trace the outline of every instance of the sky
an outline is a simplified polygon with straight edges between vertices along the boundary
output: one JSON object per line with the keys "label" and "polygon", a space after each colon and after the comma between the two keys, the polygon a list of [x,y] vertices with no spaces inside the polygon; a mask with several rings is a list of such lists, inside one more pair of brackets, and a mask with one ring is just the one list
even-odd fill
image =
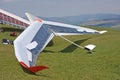
{"label": "sky", "polygon": [[34,15],[42,17],[55,17],[72,16],[76,15],[91,14],[105,13],[120,14],[120,0],[0,0],[0,8],[4,10],[8,11],[22,17],[25,16],[25,12],[28,12]]}

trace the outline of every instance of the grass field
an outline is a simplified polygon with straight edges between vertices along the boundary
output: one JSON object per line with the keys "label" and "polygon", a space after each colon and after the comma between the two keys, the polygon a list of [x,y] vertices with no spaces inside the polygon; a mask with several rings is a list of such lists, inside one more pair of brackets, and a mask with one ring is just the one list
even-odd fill
{"label": "grass field", "polygon": [[[24,72],[21,68],[14,54],[14,52],[13,45],[5,45],[1,43],[0,44],[0,80],[120,80],[120,30],[106,29],[108,32],[104,34],[100,35],[91,35],[71,36],[67,36],[67,38],[75,42],[80,45],[84,46],[91,43],[96,45],[97,46],[95,49],[93,54],[87,53],[87,51],[83,50],[72,45],[68,42],[65,41],[59,37],[55,37],[53,40],[54,44],[54,46],[50,47],[46,47],[44,51],[40,54],[38,59],[37,61],[37,65],[44,65],[49,67],[50,68],[37,73],[36,75],[29,74]],[[5,32],[0,32],[0,39],[1,41],[4,37],[5,38],[9,39],[14,41],[15,37],[10,37],[9,35],[11,30],[19,31],[19,30],[14,28],[3,26],[5,25],[0,25],[0,26],[4,27]],[[104,30],[101,28],[96,28],[96,29],[100,30]]]}

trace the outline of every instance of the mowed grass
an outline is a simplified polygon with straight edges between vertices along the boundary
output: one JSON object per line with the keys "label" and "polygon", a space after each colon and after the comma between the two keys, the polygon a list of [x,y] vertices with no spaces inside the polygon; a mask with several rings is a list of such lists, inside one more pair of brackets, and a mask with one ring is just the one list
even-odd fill
{"label": "mowed grass", "polygon": [[[45,48],[43,52],[39,55],[37,62],[37,65],[44,65],[49,67],[49,69],[44,70],[37,73],[36,74],[36,75],[29,74],[24,72],[20,66],[15,56],[14,51],[13,45],[5,45],[1,43],[0,44],[0,80],[120,80],[120,30],[106,29],[108,32],[104,34],[100,35],[89,35],[71,36],[67,36],[65,37],[82,46],[83,46],[87,45],[91,43],[96,45],[97,46],[94,50],[94,53],[91,54],[84,50],[76,47],[68,42],[64,40],[59,37],[54,37],[53,42],[54,42],[54,46],[48,47]],[[15,37],[11,37],[9,36],[11,29],[12,28],[12,30],[17,30],[17,29],[11,27],[6,27],[4,25],[0,25],[0,26],[4,26],[4,30],[5,29],[7,30],[3,33],[0,33],[0,39],[1,41],[4,37],[5,38],[9,39],[14,41]],[[95,29],[99,30],[103,30],[105,29],[96,28]]]}

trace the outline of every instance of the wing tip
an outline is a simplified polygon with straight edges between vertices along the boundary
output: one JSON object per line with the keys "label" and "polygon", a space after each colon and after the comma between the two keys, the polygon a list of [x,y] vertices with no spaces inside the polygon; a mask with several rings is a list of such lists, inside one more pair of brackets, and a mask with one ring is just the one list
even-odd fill
{"label": "wing tip", "polygon": [[[22,62],[19,62],[22,67],[23,68],[30,72],[33,73],[35,73],[42,70],[47,69],[49,68],[45,66],[38,66],[28,67],[25,63],[21,61]],[[23,71],[27,72],[25,70]]]}
{"label": "wing tip", "polygon": [[99,31],[100,34],[103,34],[109,31],[104,30],[103,31]]}
{"label": "wing tip", "polygon": [[31,14],[26,12],[25,14],[30,22],[32,23],[34,21],[43,22],[43,20]]}

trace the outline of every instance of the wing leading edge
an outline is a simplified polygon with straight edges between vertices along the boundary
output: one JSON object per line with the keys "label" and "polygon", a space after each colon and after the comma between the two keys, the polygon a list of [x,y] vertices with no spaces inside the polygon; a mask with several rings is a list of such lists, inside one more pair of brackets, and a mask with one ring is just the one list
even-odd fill
{"label": "wing leading edge", "polygon": [[[42,20],[45,25],[48,25],[46,26],[53,30],[56,34],[57,35],[62,35],[60,36],[65,35],[77,35],[90,34],[102,34],[108,31],[99,31],[92,29],[78,26],[67,24],[56,22]],[[35,20],[38,19],[41,21],[41,19],[36,17],[36,16],[33,15],[29,13],[26,13],[26,15],[31,23]]]}

